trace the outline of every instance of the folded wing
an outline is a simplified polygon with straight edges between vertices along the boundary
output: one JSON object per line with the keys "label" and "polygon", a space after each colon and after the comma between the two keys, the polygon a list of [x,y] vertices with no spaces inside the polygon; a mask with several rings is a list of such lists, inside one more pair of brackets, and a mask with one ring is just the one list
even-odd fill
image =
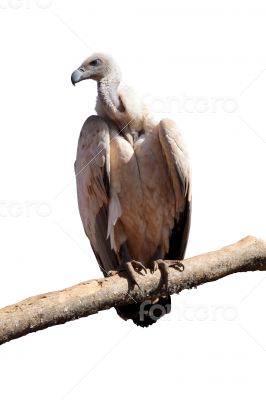
{"label": "folded wing", "polygon": [[180,133],[175,123],[172,120],[164,119],[159,124],[159,137],[163,152],[164,153],[172,182],[175,196],[175,225],[171,234],[168,254],[165,255],[165,259],[183,259],[185,254],[189,234],[191,214],[191,181],[189,161],[184,142]]}
{"label": "folded wing", "polygon": [[86,234],[90,240],[93,250],[103,272],[106,276],[109,270],[114,270],[118,264],[118,259],[116,253],[111,249],[110,240],[107,236],[108,220],[108,211],[110,191],[110,142],[109,127],[101,117],[95,116],[91,116],[85,121],[80,134],[75,165],[75,169],[77,188],[77,192],[79,209],[84,229]]}

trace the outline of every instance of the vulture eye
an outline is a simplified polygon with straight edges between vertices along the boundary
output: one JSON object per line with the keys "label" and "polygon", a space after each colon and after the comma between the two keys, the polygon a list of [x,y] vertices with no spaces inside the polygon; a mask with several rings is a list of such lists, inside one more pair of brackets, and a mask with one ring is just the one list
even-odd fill
{"label": "vulture eye", "polygon": [[101,64],[101,60],[100,59],[96,59],[92,61],[88,64],[92,66],[97,66]]}

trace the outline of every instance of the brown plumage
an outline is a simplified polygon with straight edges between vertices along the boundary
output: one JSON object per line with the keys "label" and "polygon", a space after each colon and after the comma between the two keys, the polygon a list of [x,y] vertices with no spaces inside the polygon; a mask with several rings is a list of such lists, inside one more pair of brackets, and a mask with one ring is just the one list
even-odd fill
{"label": "brown plumage", "polygon": [[[152,118],[145,106],[138,100],[131,89],[120,87],[121,75],[119,69],[111,57],[97,53],[85,60],[79,69],[73,72],[71,79],[73,84],[85,79],[93,79],[97,81],[98,93],[96,108],[97,114],[88,118],[83,125],[79,139],[75,167],[79,208],[83,225],[102,271],[106,275],[112,271],[127,271],[134,284],[137,279],[132,271],[142,265],[149,269],[164,262],[153,263],[158,259],[180,260],[184,258],[190,226],[191,198],[190,169],[187,155],[182,138],[176,125],[173,121],[165,119],[157,123]],[[170,296],[163,298],[153,298],[143,314],[143,305],[137,304],[117,307],[118,314],[125,319],[131,318],[138,325],[147,326],[153,323],[163,314],[170,311]]]}

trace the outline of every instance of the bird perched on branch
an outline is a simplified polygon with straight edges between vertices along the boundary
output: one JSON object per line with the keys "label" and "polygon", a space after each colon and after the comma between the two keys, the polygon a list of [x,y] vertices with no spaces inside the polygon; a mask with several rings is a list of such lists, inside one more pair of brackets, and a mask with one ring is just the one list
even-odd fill
{"label": "bird perched on branch", "polygon": [[[125,272],[131,286],[137,284],[138,273],[159,268],[162,272],[163,284],[167,285],[167,276],[169,265],[165,260],[183,260],[189,235],[191,208],[191,192],[190,169],[187,153],[180,133],[176,125],[172,120],[164,119],[158,123],[154,121],[150,113],[130,88],[121,86],[121,72],[114,60],[106,54],[96,53],[85,60],[78,69],[72,73],[71,80],[74,85],[82,80],[91,79],[96,81],[98,93],[96,105],[97,115],[90,116],[83,125],[79,138],[75,168],[79,209],[85,232],[89,239],[98,262],[105,276],[113,272]],[[147,327],[170,310],[171,301],[170,296],[157,298],[155,294],[146,304],[133,304],[115,307],[118,313],[124,320],[131,319],[138,325]],[[173,261],[173,266],[179,266],[178,261]]]}

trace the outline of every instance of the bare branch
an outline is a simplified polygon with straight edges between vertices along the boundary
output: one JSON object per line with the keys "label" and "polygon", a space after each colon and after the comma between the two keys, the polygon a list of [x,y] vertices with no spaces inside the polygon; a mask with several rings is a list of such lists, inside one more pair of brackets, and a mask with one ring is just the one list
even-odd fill
{"label": "bare branch", "polygon": [[[158,289],[161,275],[158,270],[154,274],[148,273],[144,276],[140,275],[138,280],[141,290],[137,286],[128,294],[128,284],[126,278],[117,274],[106,278],[87,281],[66,289],[31,297],[13,305],[8,306],[0,310],[0,344],[39,330],[90,315],[117,305],[128,304],[134,301],[141,302],[145,300]],[[168,294],[178,293],[184,289],[188,289],[220,278],[238,272],[255,271],[266,271],[266,243],[262,240],[249,236],[234,244],[215,251],[198,256],[182,261],[185,270],[181,272],[172,268],[170,269]],[[159,290],[157,295],[164,295],[165,291]]]}

